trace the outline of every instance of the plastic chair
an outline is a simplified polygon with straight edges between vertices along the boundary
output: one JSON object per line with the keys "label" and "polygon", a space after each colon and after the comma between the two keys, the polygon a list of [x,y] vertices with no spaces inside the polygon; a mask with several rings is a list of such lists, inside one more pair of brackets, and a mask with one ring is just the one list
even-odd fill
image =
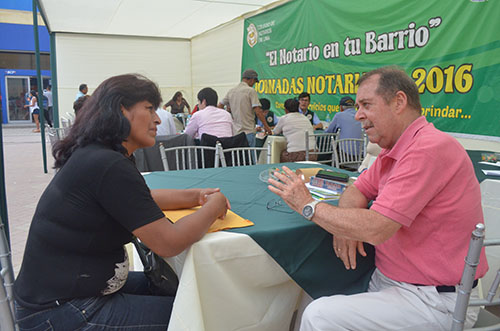
{"label": "plastic chair", "polygon": [[237,166],[254,165],[256,164],[260,153],[265,152],[267,157],[266,158],[266,164],[271,164],[271,143],[269,140],[266,147],[241,147],[227,148],[225,149],[221,148],[220,157],[222,167],[232,166],[235,167]]}
{"label": "plastic chair", "polygon": [[[468,306],[487,306],[500,305],[500,299],[494,299],[500,283],[500,268],[496,272],[496,277],[489,290],[487,298],[476,300],[469,300],[475,278],[477,265],[479,264],[481,250],[483,246],[489,246],[500,245],[500,240],[485,240],[485,228],[484,224],[477,224],[475,229],[472,233],[468,251],[465,261],[464,269],[458,290],[456,303],[454,311],[451,331],[460,331],[464,329],[465,318]],[[500,318],[492,314],[481,308],[478,318],[473,330],[500,330]]]}
{"label": "plastic chair", "polygon": [[47,128],[46,132],[48,136],[51,146],[54,147],[54,144],[58,141],[65,138],[69,132],[70,128],[68,127],[56,128],[52,128],[47,126]]}
{"label": "plastic chair", "polygon": [[66,118],[62,116],[60,117],[61,121],[61,124],[63,128],[67,128],[71,127],[72,124],[70,119]]}
{"label": "plastic chair", "polygon": [[340,139],[336,139],[334,142],[335,168],[344,168],[351,169],[356,171],[361,164],[363,160],[366,155],[366,148],[367,142],[366,137],[363,139],[350,138]]}
{"label": "plastic chair", "polygon": [[13,291],[14,277],[13,269],[11,259],[11,255],[2,221],[0,218],[0,330],[7,331],[16,330],[14,307]]}
{"label": "plastic chair", "polygon": [[[310,161],[311,155],[317,155],[317,162],[324,164],[333,165],[334,159],[334,142],[338,136],[338,132],[332,133],[317,133],[311,134],[307,131],[305,131],[306,161]],[[311,136],[315,138],[315,146],[310,146],[310,140]]]}
{"label": "plastic chair", "polygon": [[[222,148],[221,144],[217,143],[215,147],[207,146],[181,146],[166,148],[164,147],[163,143],[159,143],[159,148],[164,169],[164,171],[175,170],[214,168],[219,168],[219,161]],[[214,161],[214,165],[205,160],[209,158],[206,154],[213,153],[215,154]],[[175,169],[170,169],[169,164],[169,157],[171,160],[175,159]]]}

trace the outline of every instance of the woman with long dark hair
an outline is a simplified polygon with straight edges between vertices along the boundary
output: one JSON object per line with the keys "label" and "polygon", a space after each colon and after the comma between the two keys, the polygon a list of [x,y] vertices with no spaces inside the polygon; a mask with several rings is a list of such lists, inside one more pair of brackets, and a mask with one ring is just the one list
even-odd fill
{"label": "woman with long dark hair", "polygon": [[184,113],[184,107],[187,107],[189,114],[191,111],[189,104],[188,105],[187,101],[183,97],[182,92],[178,91],[177,90],[171,100],[166,103],[163,107],[163,109],[166,109],[167,107],[171,107],[171,113],[173,114]]}
{"label": "woman with long dark hair", "polygon": [[[225,216],[229,203],[219,189],[149,190],[132,160],[135,149],[154,146],[157,125],[160,121],[155,111],[161,102],[160,92],[156,84],[142,76],[129,74],[110,78],[103,82],[85,103],[68,136],[54,146],[55,167],[58,171],[40,198],[31,225],[21,269],[14,286],[16,314],[20,328],[34,330],[117,329],[166,330],[174,297],[152,295],[143,272],[129,272],[127,254],[123,246],[131,241],[134,235],[156,253],[164,257],[177,255],[202,237],[216,218]],[[165,218],[162,210],[200,206],[199,210],[173,224]]]}

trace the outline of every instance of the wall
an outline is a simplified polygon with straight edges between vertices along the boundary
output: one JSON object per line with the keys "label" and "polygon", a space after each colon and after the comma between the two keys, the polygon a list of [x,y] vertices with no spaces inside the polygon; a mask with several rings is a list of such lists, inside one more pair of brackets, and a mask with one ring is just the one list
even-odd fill
{"label": "wall", "polygon": [[199,90],[205,87],[211,87],[216,90],[221,101],[229,89],[237,85],[241,79],[241,67],[243,28],[244,19],[239,19],[194,37],[191,41],[192,67],[192,92],[195,103],[196,101],[196,96]]}
{"label": "wall", "polygon": [[64,33],[56,33],[56,46],[59,102],[59,112],[61,116],[65,116],[66,112],[73,112],[72,105],[81,83],[87,83],[90,95],[102,81],[114,75],[129,73],[140,73],[153,80],[159,85],[164,101],[168,101],[177,90],[181,90],[191,104],[191,53],[189,40],[122,36],[76,34]]}

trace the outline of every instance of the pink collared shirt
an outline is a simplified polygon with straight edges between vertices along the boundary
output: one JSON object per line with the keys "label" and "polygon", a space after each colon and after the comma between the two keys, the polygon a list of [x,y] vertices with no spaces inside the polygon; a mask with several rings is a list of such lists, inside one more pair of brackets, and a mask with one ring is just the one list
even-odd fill
{"label": "pink collared shirt", "polygon": [[207,107],[194,113],[186,126],[185,133],[196,138],[201,138],[202,134],[205,133],[218,137],[228,137],[233,136],[233,121],[230,113],[223,109],[212,106],[207,106]]}
{"label": "pink collared shirt", "polygon": [[[401,224],[401,228],[388,240],[376,246],[375,264],[382,273],[393,280],[424,285],[457,285],[460,280],[471,234],[477,223],[483,223],[480,188],[470,159],[462,146],[451,136],[438,130],[422,116],[417,119],[405,130],[392,149],[383,149],[372,166],[360,175],[354,185],[370,200],[375,200],[369,208]],[[483,276],[488,269],[485,253],[483,248],[476,278]]]}

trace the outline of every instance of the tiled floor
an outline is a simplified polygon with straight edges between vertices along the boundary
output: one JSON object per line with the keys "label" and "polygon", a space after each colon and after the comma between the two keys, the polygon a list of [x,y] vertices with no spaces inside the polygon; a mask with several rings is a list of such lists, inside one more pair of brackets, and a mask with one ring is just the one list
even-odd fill
{"label": "tiled floor", "polygon": [[20,268],[27,236],[32,217],[38,201],[43,191],[54,175],[53,164],[50,145],[47,141],[47,162],[48,174],[44,173],[42,151],[41,137],[39,133],[32,133],[33,126],[19,126],[5,125],[2,127],[4,154],[6,187],[7,201],[8,219],[10,231],[13,267],[16,276]]}

